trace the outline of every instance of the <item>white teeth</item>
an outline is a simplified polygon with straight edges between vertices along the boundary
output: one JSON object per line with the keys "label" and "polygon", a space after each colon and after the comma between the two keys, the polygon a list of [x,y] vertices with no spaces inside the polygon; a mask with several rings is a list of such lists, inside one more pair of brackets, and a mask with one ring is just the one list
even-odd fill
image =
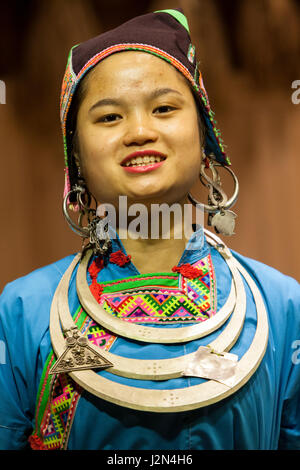
{"label": "white teeth", "polygon": [[125,166],[142,166],[146,164],[157,162],[159,162],[164,159],[163,158],[163,157],[150,155],[148,156],[143,156],[145,157],[138,156],[140,157],[133,158],[129,161],[125,163]]}

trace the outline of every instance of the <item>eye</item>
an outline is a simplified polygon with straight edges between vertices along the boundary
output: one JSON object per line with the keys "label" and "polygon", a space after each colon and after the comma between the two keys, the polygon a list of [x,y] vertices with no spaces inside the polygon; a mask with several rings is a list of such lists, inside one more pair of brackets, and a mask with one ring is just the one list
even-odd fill
{"label": "eye", "polygon": [[114,122],[122,118],[121,116],[117,114],[112,113],[107,115],[106,115],[100,118],[99,121],[100,122],[109,123]]}
{"label": "eye", "polygon": [[176,109],[175,107],[168,105],[162,105],[158,107],[153,111],[156,114],[162,114],[170,112]]}

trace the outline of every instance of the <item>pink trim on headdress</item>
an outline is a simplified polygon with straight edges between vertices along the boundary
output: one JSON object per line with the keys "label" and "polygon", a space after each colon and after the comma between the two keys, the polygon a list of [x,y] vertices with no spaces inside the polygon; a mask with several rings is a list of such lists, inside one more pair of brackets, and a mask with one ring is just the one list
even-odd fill
{"label": "pink trim on headdress", "polygon": [[91,68],[107,57],[114,53],[127,50],[133,49],[156,54],[165,59],[169,62],[176,68],[198,89],[198,85],[188,69],[177,59],[168,53],[156,47],[147,44],[139,43],[123,43],[110,46],[94,55],[82,68],[78,73],[75,80],[70,71],[70,67],[67,67],[64,78],[61,94],[61,100],[60,104],[61,108],[61,120],[63,135],[66,135],[66,126],[67,116],[70,106],[72,97],[75,90],[75,84],[77,84],[85,73]]}
{"label": "pink trim on headdress", "polygon": [[69,171],[68,168],[66,168],[64,169],[65,175],[65,183],[64,188],[63,197],[64,199],[71,190],[69,175]]}
{"label": "pink trim on headdress", "polygon": [[[157,47],[141,43],[123,43],[110,46],[94,55],[82,68],[74,80],[74,76],[70,72],[70,67],[67,68],[65,80],[67,84],[62,88],[61,107],[61,122],[64,139],[66,135],[66,124],[67,116],[76,85],[87,71],[105,58],[113,53],[131,49],[136,50],[153,53],[166,60],[172,64],[176,68],[186,77],[197,90],[201,100],[205,107],[209,117],[216,141],[223,155],[224,163],[226,165],[230,165],[230,161],[225,152],[224,146],[219,131],[216,126],[216,122],[214,119],[214,114],[210,106],[209,100],[203,81],[201,72],[199,70],[199,79],[197,83],[189,70],[177,59],[168,53]],[[66,167],[68,163],[67,148],[65,148],[65,153]]]}

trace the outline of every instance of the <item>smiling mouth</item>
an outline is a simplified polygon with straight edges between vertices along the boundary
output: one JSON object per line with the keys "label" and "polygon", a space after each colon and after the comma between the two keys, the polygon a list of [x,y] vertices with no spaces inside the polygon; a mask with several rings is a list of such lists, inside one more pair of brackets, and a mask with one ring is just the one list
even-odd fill
{"label": "smiling mouth", "polygon": [[153,155],[147,155],[145,156],[140,156],[134,157],[128,161],[122,164],[121,165],[121,166],[128,167],[132,167],[145,166],[157,163],[164,161],[167,158],[163,156]]}

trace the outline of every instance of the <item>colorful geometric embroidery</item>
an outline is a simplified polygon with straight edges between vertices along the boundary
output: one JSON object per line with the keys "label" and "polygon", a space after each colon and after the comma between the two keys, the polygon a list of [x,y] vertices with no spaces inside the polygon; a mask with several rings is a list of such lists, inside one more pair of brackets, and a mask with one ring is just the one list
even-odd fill
{"label": "colorful geometric embroidery", "polygon": [[100,325],[95,322],[87,315],[81,307],[80,307],[77,314],[74,318],[76,324],[81,333],[87,337],[90,342],[97,346],[106,350],[109,350],[116,338],[111,332],[107,331]]}
{"label": "colorful geometric embroidery", "polygon": [[195,54],[195,47],[192,43],[191,45],[190,43],[187,56],[189,61],[192,63],[194,62]]}
{"label": "colorful geometric embroidery", "polygon": [[[76,75],[74,78],[74,74],[72,68],[71,55],[71,51],[69,57],[67,66],[63,79],[61,90],[61,94],[60,109],[64,110],[67,104],[67,100],[69,95],[71,91],[71,89],[76,80]],[[63,115],[61,115],[62,119]]]}
{"label": "colorful geometric embroidery", "polygon": [[[142,275],[101,283],[102,292],[99,303],[109,312],[127,322],[152,324],[172,322],[195,323],[204,321],[215,314],[217,305],[215,275],[211,258],[210,255],[194,263],[192,267],[199,270],[199,277],[192,279],[187,278],[177,273],[155,273],[147,275]],[[52,350],[46,362],[40,383],[36,413],[35,429],[29,440],[32,449],[43,449],[47,450],[66,449],[69,435],[77,406],[82,390],[67,374],[49,375],[49,371],[56,359]],[[80,306],[73,316],[74,321],[81,332],[91,342],[99,347],[108,351],[118,337],[94,322]]]}
{"label": "colorful geometric embroidery", "polygon": [[99,304],[112,315],[131,323],[144,323],[177,322],[202,322],[214,315],[216,311],[216,295],[213,280],[212,262],[210,255],[205,258],[193,264],[192,267],[199,272],[198,277],[194,279],[188,279],[183,276],[164,274],[147,276],[143,275],[105,283],[101,283],[102,292],[100,297]]}
{"label": "colorful geometric embroidery", "polygon": [[73,70],[72,65],[72,59],[73,49],[77,47],[77,45],[76,45],[71,48],[71,49],[68,56],[67,64],[61,87],[60,104],[60,117],[62,122],[64,115],[65,110],[68,106],[68,100],[70,95],[72,94],[71,91],[73,87],[76,83],[76,75]]}
{"label": "colorful geometric embroidery", "polygon": [[32,449],[37,450],[54,450],[66,448],[68,440],[69,433],[75,413],[76,408],[81,392],[81,388],[66,374],[49,375],[49,370],[56,360],[53,352],[51,352],[45,366],[41,381],[41,386],[38,395],[38,402],[36,412],[36,423],[34,433],[28,438]]}

